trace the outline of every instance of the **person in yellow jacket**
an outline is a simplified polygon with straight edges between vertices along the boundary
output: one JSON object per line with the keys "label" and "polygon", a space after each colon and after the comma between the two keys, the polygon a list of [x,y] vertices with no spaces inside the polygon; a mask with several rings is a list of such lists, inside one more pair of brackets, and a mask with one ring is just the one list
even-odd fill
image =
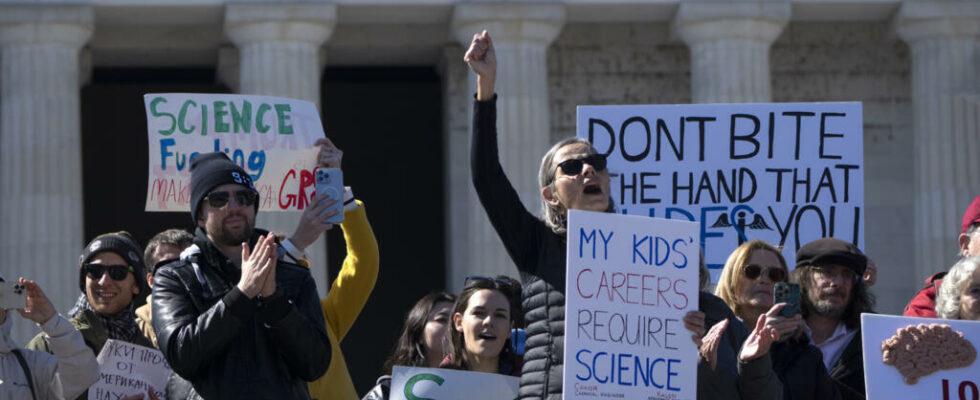
{"label": "person in yellow jacket", "polygon": [[[318,379],[308,384],[311,398],[321,400],[355,400],[359,399],[345,362],[340,345],[367,301],[375,285],[379,267],[379,252],[377,242],[369,223],[363,203],[354,199],[352,191],[346,186],[342,199],[326,199],[324,195],[314,197],[310,206],[304,212],[295,233],[282,246],[288,258],[292,258],[300,264],[310,266],[302,251],[317,239],[323,232],[332,228],[332,224],[323,223],[324,219],[330,217],[332,213],[320,214],[335,201],[343,201],[344,219],[340,225],[347,245],[347,252],[341,271],[334,281],[326,297],[320,302],[333,355],[326,373]],[[320,146],[318,159],[320,168],[340,168],[343,153],[328,139],[322,139],[316,143]]]}

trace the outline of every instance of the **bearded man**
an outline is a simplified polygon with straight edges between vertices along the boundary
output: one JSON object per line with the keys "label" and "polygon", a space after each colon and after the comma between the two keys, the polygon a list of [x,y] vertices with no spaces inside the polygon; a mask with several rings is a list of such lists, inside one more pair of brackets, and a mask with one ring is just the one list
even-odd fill
{"label": "bearded man", "polygon": [[325,374],[332,355],[314,281],[308,268],[286,261],[274,234],[254,228],[259,198],[251,177],[223,153],[200,154],[191,162],[191,214],[197,226],[193,245],[181,253],[179,260],[160,267],[155,274],[152,301],[152,324],[157,333],[158,343],[173,371],[191,383],[194,391],[191,398],[310,399],[306,384]]}
{"label": "bearded man", "polygon": [[865,393],[860,324],[860,313],[872,311],[874,300],[862,278],[867,266],[867,257],[853,244],[834,238],[822,238],[804,245],[797,253],[796,267],[790,279],[801,286],[802,314],[806,322],[811,343],[822,351],[825,367],[845,399],[865,399]]}

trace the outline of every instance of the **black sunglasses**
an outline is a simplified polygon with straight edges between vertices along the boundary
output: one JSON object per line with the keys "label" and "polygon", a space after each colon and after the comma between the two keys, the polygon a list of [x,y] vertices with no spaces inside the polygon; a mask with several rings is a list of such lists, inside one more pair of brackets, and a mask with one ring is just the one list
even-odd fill
{"label": "black sunglasses", "polygon": [[[744,268],[744,276],[751,280],[759,279],[764,269],[757,265],[749,265]],[[780,268],[767,268],[766,272],[770,280],[774,282],[781,282],[785,280],[786,276],[786,272]]]}
{"label": "black sunglasses", "polygon": [[598,172],[605,170],[607,163],[607,159],[605,155],[599,154],[594,154],[578,159],[568,159],[558,164],[557,167],[566,175],[570,175],[572,176],[577,175],[583,171],[584,164],[589,164]]}
{"label": "black sunglasses", "polygon": [[[215,191],[210,193],[204,198],[212,208],[222,208],[230,201],[231,193],[227,191]],[[243,189],[234,192],[235,198],[238,203],[243,206],[251,206],[255,204],[258,198],[258,193],[253,190],[247,189]]]}
{"label": "black sunglasses", "polygon": [[87,276],[93,280],[100,280],[104,273],[108,272],[110,278],[117,281],[121,281],[126,278],[128,272],[134,272],[134,267],[127,265],[117,265],[95,264],[84,264],[83,269]]}

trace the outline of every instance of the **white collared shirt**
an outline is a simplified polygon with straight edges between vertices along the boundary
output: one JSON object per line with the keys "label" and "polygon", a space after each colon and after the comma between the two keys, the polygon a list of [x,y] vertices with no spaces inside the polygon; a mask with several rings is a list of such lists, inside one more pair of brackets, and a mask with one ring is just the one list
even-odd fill
{"label": "white collared shirt", "polygon": [[833,333],[826,340],[819,344],[814,343],[811,332],[807,331],[808,336],[811,344],[815,346],[821,350],[823,357],[823,361],[828,372],[831,370],[833,365],[838,361],[846,347],[856,335],[859,330],[848,330],[846,326],[843,322],[839,322]]}

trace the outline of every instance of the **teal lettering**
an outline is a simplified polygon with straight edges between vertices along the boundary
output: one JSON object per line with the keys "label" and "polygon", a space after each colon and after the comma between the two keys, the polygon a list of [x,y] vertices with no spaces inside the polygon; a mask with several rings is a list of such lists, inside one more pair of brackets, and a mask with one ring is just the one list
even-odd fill
{"label": "teal lettering", "polygon": [[278,125],[278,129],[280,134],[293,134],[293,128],[291,124],[289,124],[290,116],[285,113],[292,111],[288,104],[276,104],[275,107],[277,114],[279,124]]}
{"label": "teal lettering", "polygon": [[250,133],[251,125],[251,104],[247,101],[243,101],[241,112],[236,108],[234,102],[230,103],[231,118],[234,125],[234,131],[239,132]]}
{"label": "teal lettering", "polygon": [[228,105],[228,103],[221,101],[215,101],[213,104],[214,111],[215,125],[215,133],[225,133],[229,132],[230,126],[225,120],[225,117],[229,114],[226,108]]}
{"label": "teal lettering", "polygon": [[165,130],[158,130],[158,134],[159,133],[165,136],[172,134],[176,128],[176,119],[172,114],[158,111],[156,108],[159,103],[165,103],[168,101],[162,97],[157,97],[150,101],[150,110],[151,116],[156,117],[166,117],[170,119],[170,127]]}
{"label": "teal lettering", "polygon": [[256,112],[256,129],[261,133],[266,133],[270,130],[270,126],[263,123],[264,114],[271,109],[270,105],[262,103],[258,108]]}
{"label": "teal lettering", "polygon": [[424,374],[419,374],[412,377],[406,382],[403,392],[407,400],[435,400],[433,399],[418,397],[413,393],[414,386],[419,382],[425,380],[436,382],[437,385],[441,385],[444,381],[444,378],[434,374],[422,373]]}

